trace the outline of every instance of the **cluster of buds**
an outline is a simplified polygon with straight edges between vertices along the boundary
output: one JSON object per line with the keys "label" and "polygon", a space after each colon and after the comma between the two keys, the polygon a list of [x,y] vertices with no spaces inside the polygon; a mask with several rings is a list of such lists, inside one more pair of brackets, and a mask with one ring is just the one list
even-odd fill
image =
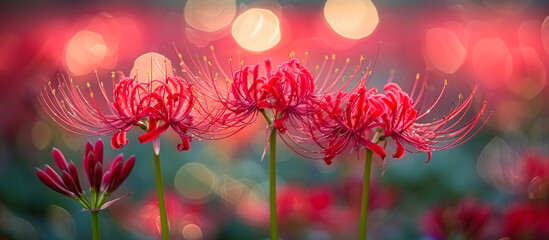
{"label": "cluster of buds", "polygon": [[104,207],[108,206],[107,200],[111,193],[115,191],[129,175],[135,163],[135,156],[129,157],[125,163],[122,154],[116,157],[111,164],[110,168],[104,172],[103,165],[103,151],[104,149],[103,142],[100,138],[94,146],[90,141],[86,143],[83,161],[86,176],[90,186],[91,202],[85,195],[80,180],[76,166],[72,161],[68,162],[61,151],[56,148],[53,149],[53,154],[54,163],[60,171],[60,175],[52,168],[46,164],[44,170],[36,168],[36,174],[40,181],[48,187],[61,194],[76,200],[85,208],[92,211],[96,211]]}

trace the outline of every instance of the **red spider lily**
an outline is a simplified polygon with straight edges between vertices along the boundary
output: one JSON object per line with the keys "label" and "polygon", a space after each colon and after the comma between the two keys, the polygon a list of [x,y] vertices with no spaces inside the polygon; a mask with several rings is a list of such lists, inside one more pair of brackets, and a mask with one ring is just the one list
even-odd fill
{"label": "red spider lily", "polygon": [[[238,127],[239,125],[243,127],[254,121],[260,109],[261,110],[270,107],[269,104],[270,93],[263,88],[267,83],[266,77],[259,74],[261,64],[257,64],[253,66],[249,65],[244,66],[239,70],[233,74],[233,79],[226,96],[221,96],[220,101],[227,106],[229,112],[224,116],[223,123],[226,124]],[[271,62],[267,58],[265,61],[265,69],[270,76],[271,66]]]}
{"label": "red spider lily", "polygon": [[[333,158],[338,154],[347,150],[358,151],[364,147],[370,149],[381,157],[385,158],[385,150],[371,140],[380,124],[379,118],[383,111],[383,102],[373,97],[378,90],[374,88],[368,90],[364,86],[368,83],[368,78],[371,74],[370,65],[363,69],[361,64],[365,58],[361,58],[353,73],[346,79],[343,75],[351,59],[346,59],[345,65],[334,70],[335,56],[334,54],[331,63],[327,55],[321,67],[317,66],[314,77],[296,58],[285,64],[296,72],[301,74],[299,79],[303,79],[295,89],[280,95],[289,96],[290,102],[294,104],[276,111],[291,117],[282,119],[282,127],[276,128],[289,129],[288,133],[281,135],[285,143],[297,153],[309,158],[322,158],[327,164],[331,164]],[[348,86],[352,81],[356,81],[356,85]],[[359,75],[360,70],[366,71]],[[296,83],[287,85],[291,87]]]}
{"label": "red spider lily", "polygon": [[429,162],[433,151],[449,149],[460,145],[468,140],[475,135],[486,122],[480,120],[486,108],[486,102],[484,102],[480,110],[468,121],[462,122],[469,110],[473,100],[473,96],[476,92],[476,86],[469,97],[465,99],[460,95],[459,100],[456,107],[450,110],[448,114],[441,119],[428,122],[421,122],[431,111],[435,107],[442,96],[447,83],[445,83],[440,95],[433,105],[423,113],[418,113],[417,107],[417,103],[420,102],[423,95],[424,89],[420,90],[415,100],[406,93],[396,83],[388,83],[384,88],[386,94],[377,96],[384,103],[385,111],[381,118],[384,137],[391,137],[396,143],[397,149],[393,157],[397,158],[401,158],[406,150],[403,144],[403,142],[415,148],[408,151],[419,151],[428,153],[428,157],[427,162]]}
{"label": "red spider lily", "polygon": [[549,239],[549,221],[549,208],[547,204],[514,204],[506,209],[503,218],[503,223],[502,225],[505,237],[515,240],[521,240],[532,239],[534,240]]}
{"label": "red spider lily", "polygon": [[61,176],[53,170],[50,166],[46,165],[44,170],[36,168],[36,174],[40,181],[48,187],[59,193],[77,200],[81,204],[87,209],[100,209],[106,202],[109,195],[118,188],[121,184],[129,175],[135,163],[135,156],[130,157],[124,164],[122,155],[117,156],[111,164],[109,170],[103,172],[103,143],[100,138],[93,147],[90,141],[86,143],[85,154],[83,159],[85,171],[90,187],[92,198],[91,204],[85,196],[81,186],[77,170],[73,162],[67,162],[62,152],[55,148],[53,150],[53,157],[55,164],[61,172]]}
{"label": "red spider lily", "polygon": [[[138,125],[141,125],[140,120],[146,118],[148,119],[147,132],[138,138],[141,143],[149,142],[156,139],[170,127],[180,136],[181,142],[177,147],[179,151],[189,150],[190,145],[191,135],[196,136],[207,128],[198,128],[193,121],[197,111],[193,111],[193,107],[200,109],[201,107],[196,104],[196,99],[193,92],[193,87],[180,77],[169,77],[164,81],[158,80],[154,80],[147,82],[140,82],[133,78],[125,78],[120,81],[114,92],[114,100],[113,107],[123,118],[130,119]],[[121,143],[114,136],[113,139],[114,147]],[[196,134],[191,133],[192,130],[197,130]],[[120,134],[126,135],[122,131]]]}
{"label": "red spider lily", "polygon": [[[257,115],[260,110],[271,110],[270,117],[273,121],[275,126],[280,133],[284,134],[286,130],[283,122],[288,120],[292,116],[302,116],[310,111],[308,104],[313,96],[316,87],[312,76],[308,69],[301,64],[298,59],[293,58],[288,61],[284,62],[273,70],[270,58],[266,59],[263,64],[249,65],[242,66],[241,69],[235,72],[226,92],[222,91],[215,84],[216,94],[220,102],[227,107],[230,112],[225,115],[223,119],[223,123],[229,125],[239,127],[243,127],[254,121]],[[264,71],[260,71],[262,66],[264,66]]]}
{"label": "red spider lily", "polygon": [[374,95],[378,90],[374,88],[367,90],[364,86],[355,92],[350,94],[341,92],[334,98],[329,95],[324,98],[320,104],[320,109],[311,120],[313,123],[309,129],[313,141],[319,145],[325,155],[324,160],[327,164],[331,164],[333,158],[338,154],[350,148],[355,151],[359,151],[364,146],[373,151],[383,159],[385,156],[385,150],[371,140],[374,132],[380,124],[378,120],[384,111],[384,106]]}
{"label": "red spider lily", "polygon": [[283,135],[287,130],[284,123],[292,117],[300,118],[309,115],[312,111],[311,104],[316,97],[316,86],[313,77],[308,69],[295,58],[291,58],[290,60],[285,62],[280,65],[275,73],[269,76],[267,84],[263,86],[264,90],[270,93],[271,100],[269,102],[269,107],[273,110],[274,127]]}
{"label": "red spider lily", "polygon": [[154,140],[170,127],[180,136],[181,142],[177,147],[179,151],[189,150],[191,139],[213,138],[215,132],[221,131],[211,123],[223,110],[206,104],[195,91],[193,85],[179,77],[169,77],[164,80],[151,80],[147,82],[140,82],[134,78],[123,78],[114,88],[113,101],[109,100],[101,82],[97,81],[102,95],[102,100],[109,106],[102,109],[96,99],[89,83],[87,84],[89,95],[83,94],[78,85],[73,84],[72,80],[60,79],[59,86],[57,90],[48,85],[49,91],[45,89],[40,98],[41,104],[51,117],[59,124],[70,131],[84,135],[113,135],[111,142],[112,148],[122,148],[128,143],[126,132],[134,126],[138,126],[147,131],[139,137],[139,142],[144,143]]}
{"label": "red spider lily", "polygon": [[482,239],[484,229],[487,224],[492,212],[490,205],[483,204],[469,198],[462,199],[456,207],[438,207],[431,210],[423,217],[423,227],[428,235],[437,239],[448,239],[457,236],[463,236],[467,239]]}
{"label": "red spider lily", "polygon": [[[131,116],[124,116],[119,113],[112,107],[112,103],[108,98],[102,82],[97,78],[98,85],[101,93],[98,100],[91,88],[91,84],[87,83],[87,94],[77,85],[73,82],[72,78],[68,80],[64,77],[58,79],[58,84],[57,88],[53,88],[50,81],[41,93],[39,99],[42,106],[55,122],[67,130],[77,134],[89,136],[104,135],[114,135],[112,143],[114,148],[120,148],[126,144],[125,132],[138,122]],[[106,109],[100,109],[98,101],[105,101],[108,106]],[[115,77],[113,73],[113,86]]]}

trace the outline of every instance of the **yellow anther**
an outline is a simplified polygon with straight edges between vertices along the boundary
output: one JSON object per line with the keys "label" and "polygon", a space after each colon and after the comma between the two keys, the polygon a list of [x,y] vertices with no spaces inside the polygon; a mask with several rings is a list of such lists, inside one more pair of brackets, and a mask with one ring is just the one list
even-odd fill
{"label": "yellow anther", "polygon": [[182,69],[182,72],[184,73],[188,72],[184,69]]}
{"label": "yellow anther", "polygon": [[214,46],[212,45],[210,45],[210,50],[213,51],[214,51]]}
{"label": "yellow anther", "polygon": [[86,85],[89,89],[91,86],[89,82],[87,82]]}
{"label": "yellow anther", "polygon": [[360,56],[360,61],[363,61],[365,58],[364,59],[363,55]]}
{"label": "yellow anther", "polygon": [[339,68],[336,68],[335,71],[335,73],[338,73],[339,72]]}
{"label": "yellow anther", "polygon": [[318,70],[319,69],[319,65],[316,65],[315,68],[315,70]]}
{"label": "yellow anther", "polygon": [[97,69],[94,69],[94,73],[97,73],[98,72]]}
{"label": "yellow anther", "polygon": [[336,54],[332,54],[332,60],[335,60],[336,56]]}
{"label": "yellow anther", "polygon": [[309,53],[307,50],[305,53],[306,56],[310,54]]}
{"label": "yellow anther", "polygon": [[350,58],[346,58],[346,63],[348,64],[350,62]]}
{"label": "yellow anther", "polygon": [[464,98],[463,97],[462,93],[460,93],[459,92],[458,97],[460,100]]}
{"label": "yellow anther", "polygon": [[444,80],[444,85],[446,86],[448,83],[447,79]]}
{"label": "yellow anther", "polygon": [[232,84],[232,80],[228,78],[226,78],[226,82],[230,84]]}
{"label": "yellow anther", "polygon": [[229,58],[229,63],[232,63],[232,58]]}
{"label": "yellow anther", "polygon": [[372,75],[373,71],[371,69],[368,74],[371,75]]}
{"label": "yellow anther", "polygon": [[425,89],[428,89],[428,85],[425,83],[424,85]]}
{"label": "yellow anther", "polygon": [[325,55],[325,60],[328,60],[329,59],[327,55]]}
{"label": "yellow anther", "polygon": [[93,92],[90,92],[90,97],[93,98],[94,98],[94,96]]}
{"label": "yellow anther", "polygon": [[416,73],[416,79],[417,81],[420,77],[420,73]]}
{"label": "yellow anther", "polygon": [[178,53],[178,57],[181,59],[182,58],[182,54],[180,53]]}
{"label": "yellow anther", "polygon": [[51,86],[51,81],[49,81],[47,85],[50,86]]}
{"label": "yellow anther", "polygon": [[64,104],[64,100],[60,100],[60,102],[63,106]]}
{"label": "yellow anther", "polygon": [[212,65],[211,61],[208,61],[208,64],[211,68],[212,66]]}
{"label": "yellow anther", "polygon": [[242,60],[241,59],[240,65],[244,65],[244,61]]}
{"label": "yellow anther", "polygon": [[207,57],[205,56],[203,56],[203,61],[206,62],[207,61]]}
{"label": "yellow anther", "polygon": [[52,89],[52,94],[55,95],[56,91],[55,89]]}

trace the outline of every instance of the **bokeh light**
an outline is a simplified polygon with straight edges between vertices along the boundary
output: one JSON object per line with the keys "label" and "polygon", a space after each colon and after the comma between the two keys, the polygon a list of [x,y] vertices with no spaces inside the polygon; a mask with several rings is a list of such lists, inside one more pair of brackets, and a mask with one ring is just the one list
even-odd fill
{"label": "bokeh light", "polygon": [[496,88],[500,86],[509,78],[512,72],[512,65],[511,54],[504,41],[496,38],[489,39],[482,39],[474,46],[472,60],[473,68],[478,78],[485,84],[490,87]]}
{"label": "bokeh light", "polygon": [[204,200],[214,192],[217,178],[209,168],[202,164],[194,162],[185,164],[185,165],[178,170],[174,180],[174,186],[182,196],[190,200],[200,201]]}
{"label": "bokeh light", "polygon": [[51,130],[49,126],[43,122],[41,121],[37,121],[32,128],[32,131],[31,136],[32,142],[35,147],[40,150],[44,150],[48,145],[50,143],[51,137]]}
{"label": "bokeh light", "polygon": [[242,47],[250,51],[259,52],[267,50],[279,43],[281,36],[280,24],[277,16],[271,10],[256,8],[252,8],[239,15],[234,22],[232,28],[232,34],[237,43]]}
{"label": "bokeh light", "polygon": [[324,17],[331,27],[339,34],[347,38],[358,39],[363,38],[371,34],[375,29],[379,22],[379,18],[376,7],[374,5],[371,0],[328,0],[324,7]]}
{"label": "bokeh light", "polygon": [[56,205],[50,205],[47,209],[47,216],[49,225],[59,239],[75,239],[76,228],[75,223],[70,213],[65,209]]}
{"label": "bokeh light", "polygon": [[514,50],[512,54],[513,64],[513,72],[507,82],[509,89],[513,92],[527,99],[531,99],[538,95],[543,89],[546,83],[546,68],[534,49],[529,47],[522,47]]}
{"label": "bokeh light", "polygon": [[549,55],[549,16],[545,18],[542,24],[541,34],[543,46],[547,55]]}
{"label": "bokeh light", "polygon": [[82,30],[75,34],[69,41],[66,46],[64,57],[64,63],[67,71],[76,76],[84,75],[98,68],[105,58],[109,51],[102,36],[98,33],[86,30]]}
{"label": "bokeh light", "polygon": [[182,228],[181,233],[185,240],[199,240],[203,239],[203,234],[201,229],[198,225],[194,224],[187,224]]}
{"label": "bokeh light", "polygon": [[173,69],[171,61],[164,56],[158,53],[153,52],[149,52],[141,55],[135,60],[132,70],[130,72],[130,77],[136,77],[139,82],[147,82],[151,80],[163,80],[169,77],[174,76]]}
{"label": "bokeh light", "polygon": [[231,23],[236,13],[236,5],[235,0],[188,0],[185,5],[184,14],[184,18],[187,24],[195,29],[205,32],[214,32],[226,27]]}
{"label": "bokeh light", "polygon": [[426,32],[425,41],[425,46],[424,55],[429,68],[441,71],[441,72],[451,74],[456,72],[463,64],[467,55],[467,50],[459,40],[456,34],[451,30],[443,28],[433,28]]}

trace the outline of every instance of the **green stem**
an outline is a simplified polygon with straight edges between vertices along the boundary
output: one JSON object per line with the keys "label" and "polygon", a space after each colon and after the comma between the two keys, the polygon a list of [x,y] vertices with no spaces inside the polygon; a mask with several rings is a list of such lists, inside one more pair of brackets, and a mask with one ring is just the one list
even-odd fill
{"label": "green stem", "polygon": [[[363,180],[362,201],[360,217],[360,221],[359,240],[367,240],[367,226],[368,204],[369,192],[371,169],[373,154],[372,150],[367,149]],[[372,140],[376,145],[385,138],[382,135],[383,132],[381,128],[378,128]]]}
{"label": "green stem", "polygon": [[260,109],[262,110],[259,110],[262,115],[263,115],[269,125],[271,125],[273,122],[267,114],[264,109]]}
{"label": "green stem", "polygon": [[372,158],[373,153],[372,151],[368,149],[366,153],[366,161],[364,171],[363,187],[362,194],[362,203],[360,215],[360,226],[359,239],[362,240],[366,240],[367,232],[367,224],[368,202],[369,190],[370,182],[370,178]]}
{"label": "green stem", "polygon": [[270,204],[270,226],[271,240],[278,240],[277,222],[276,199],[276,142],[277,132],[274,127],[270,136],[269,142],[270,146],[269,172]]}
{"label": "green stem", "polygon": [[170,239],[169,232],[169,224],[167,220],[166,207],[165,205],[164,194],[162,176],[160,164],[160,160],[159,155],[153,153],[154,159],[155,171],[158,196],[158,201],[160,214],[161,222],[162,240],[166,240]]}
{"label": "green stem", "polygon": [[100,239],[99,228],[99,224],[98,211],[91,211],[92,223],[92,232],[93,240],[98,240]]}

